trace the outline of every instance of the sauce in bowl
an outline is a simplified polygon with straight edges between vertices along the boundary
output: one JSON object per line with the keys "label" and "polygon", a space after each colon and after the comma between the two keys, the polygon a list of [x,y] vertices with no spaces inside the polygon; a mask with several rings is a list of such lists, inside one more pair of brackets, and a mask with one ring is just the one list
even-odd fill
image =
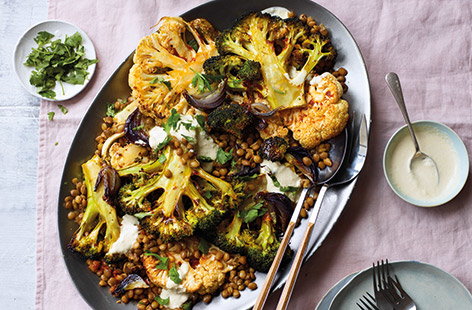
{"label": "sauce in bowl", "polygon": [[[439,201],[447,197],[455,185],[455,180],[459,167],[459,157],[451,139],[448,135],[437,128],[427,123],[413,124],[421,151],[428,155],[434,162],[427,159],[422,161],[412,169],[410,167],[410,161],[415,151],[414,145],[407,130],[400,130],[392,139],[384,163],[387,177],[393,189],[398,193],[414,200],[424,202],[435,201]],[[437,171],[434,166],[436,163]]]}

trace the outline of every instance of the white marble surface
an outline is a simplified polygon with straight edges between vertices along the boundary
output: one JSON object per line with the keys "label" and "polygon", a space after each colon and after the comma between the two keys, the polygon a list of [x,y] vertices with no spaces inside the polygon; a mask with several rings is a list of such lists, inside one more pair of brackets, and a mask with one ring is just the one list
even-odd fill
{"label": "white marble surface", "polygon": [[13,50],[17,41],[23,32],[30,26],[47,18],[47,0],[0,0],[0,157],[0,248],[0,309],[34,309],[35,279],[35,228],[36,210],[35,206],[36,184],[36,174],[38,143],[38,126],[39,100],[27,93],[18,82],[14,73],[12,63]]}

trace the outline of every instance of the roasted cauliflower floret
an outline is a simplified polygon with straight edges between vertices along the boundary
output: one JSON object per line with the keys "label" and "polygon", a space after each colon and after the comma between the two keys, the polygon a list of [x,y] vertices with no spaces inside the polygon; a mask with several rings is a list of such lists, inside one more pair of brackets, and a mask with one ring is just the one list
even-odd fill
{"label": "roasted cauliflower floret", "polygon": [[[190,257],[183,258],[179,253],[168,251],[160,251],[157,255],[167,258],[170,263],[180,267],[188,263],[188,270],[182,280],[180,286],[185,289],[185,293],[191,293],[206,294],[215,292],[224,282],[226,273],[236,268],[232,261],[224,262],[216,259],[218,252],[225,253],[216,247],[212,246],[206,254],[202,254],[200,258]],[[156,269],[156,265],[160,264],[160,260],[154,256],[143,254],[142,261],[148,276],[151,282],[158,286],[165,288],[169,286],[168,284],[170,279],[169,273],[169,269]],[[184,240],[183,243],[188,251],[192,253],[198,250],[199,242],[198,238],[193,237]]]}
{"label": "roasted cauliflower floret", "polygon": [[131,166],[137,162],[141,162],[143,158],[148,152],[146,148],[133,143],[122,146],[118,143],[114,143],[110,148],[109,152],[110,156],[110,164],[114,169],[119,170]]}
{"label": "roasted cauliflower floret", "polygon": [[309,86],[306,96],[307,105],[303,107],[290,109],[278,112],[272,117],[267,120],[268,126],[260,132],[263,138],[275,135],[277,136],[284,137],[288,134],[288,128],[293,132],[293,136],[304,148],[313,148],[323,141],[331,138],[341,133],[347,124],[348,118],[348,101],[341,99],[343,90],[341,85],[331,73],[324,73],[318,77],[315,77],[313,84]]}
{"label": "roasted cauliflower floret", "polygon": [[[129,78],[129,84],[132,89],[132,95],[138,100],[140,111],[144,114],[156,118],[164,118],[170,116],[170,111],[174,108],[179,112],[186,112],[188,104],[183,94],[184,90],[193,91],[189,87],[196,72],[201,72],[204,61],[217,54],[215,43],[212,37],[215,35],[208,30],[206,32],[196,28],[179,17],[163,17],[159,23],[160,27],[157,32],[143,38],[136,49],[133,60],[134,64],[130,71]],[[194,48],[189,44],[194,41]],[[206,28],[212,27],[208,22]],[[201,21],[195,25],[202,25]],[[187,36],[189,32],[191,36]]]}

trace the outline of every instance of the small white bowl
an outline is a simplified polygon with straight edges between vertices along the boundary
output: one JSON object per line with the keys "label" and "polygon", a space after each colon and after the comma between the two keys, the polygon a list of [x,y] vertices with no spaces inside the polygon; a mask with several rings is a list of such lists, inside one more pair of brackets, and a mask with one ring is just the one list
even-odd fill
{"label": "small white bowl", "polygon": [[451,186],[448,193],[436,199],[424,201],[412,198],[400,191],[391,180],[387,163],[395,145],[397,139],[407,133],[408,129],[406,125],[397,130],[392,136],[388,142],[383,155],[383,168],[385,177],[389,185],[396,195],[405,201],[416,206],[423,207],[433,207],[445,204],[454,198],[461,190],[464,186],[467,180],[469,171],[469,160],[467,150],[461,138],[450,128],[442,123],[431,121],[418,121],[413,123],[413,126],[418,125],[428,125],[438,130],[446,135],[450,140],[458,156],[458,166],[461,168],[457,170],[455,177],[455,184]]}
{"label": "small white bowl", "polygon": [[51,101],[60,101],[67,100],[75,96],[83,90],[91,79],[96,68],[96,64],[90,65],[87,70],[89,73],[83,85],[74,85],[67,83],[62,83],[64,88],[64,95],[60,83],[56,83],[56,87],[53,89],[56,93],[56,98],[52,99],[44,97],[38,94],[36,88],[29,81],[31,73],[34,69],[23,64],[33,48],[38,47],[34,39],[39,31],[46,31],[55,35],[54,40],[59,39],[63,40],[66,35],[70,36],[77,32],[81,33],[82,39],[82,44],[85,49],[85,57],[89,59],[95,59],[96,55],[94,47],[92,42],[85,32],[74,25],[60,20],[48,20],[37,24],[33,26],[24,33],[19,40],[15,48],[13,59],[15,72],[23,87],[31,94],[39,98]]}

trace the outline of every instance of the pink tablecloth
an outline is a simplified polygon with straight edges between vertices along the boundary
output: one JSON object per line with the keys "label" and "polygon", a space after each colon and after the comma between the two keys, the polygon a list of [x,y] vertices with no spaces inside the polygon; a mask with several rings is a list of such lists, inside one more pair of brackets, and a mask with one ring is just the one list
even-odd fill
{"label": "pink tablecloth", "polygon": [[[324,244],[303,267],[290,305],[290,309],[313,309],[328,289],[344,276],[366,267],[374,260],[387,257],[392,260],[413,259],[431,263],[455,275],[470,289],[472,288],[472,194],[469,182],[457,198],[441,208],[423,209],[407,205],[394,195],[384,180],[381,163],[382,153],[389,136],[403,123],[400,114],[382,79],[386,72],[395,71],[400,75],[412,119],[430,119],[440,121],[453,128],[463,139],[468,149],[472,147],[472,41],[470,21],[472,17],[472,1],[423,1],[419,0],[389,1],[324,1],[318,1],[340,18],[350,30],[360,46],[369,70],[373,99],[373,123],[368,160],[348,207]],[[63,163],[79,122],[97,91],[114,69],[134,48],[140,38],[150,32],[149,26],[154,25],[160,16],[177,15],[205,1],[202,0],[171,1],[101,1],[49,0],[49,17],[71,22],[82,28],[94,42],[100,62],[90,86],[78,98],[66,103],[70,113],[64,115],[51,103],[42,103],[40,118],[40,143],[38,179],[37,274],[36,309],[87,309],[86,305],[72,284],[61,256],[57,233],[56,203]],[[48,121],[45,114],[50,111],[56,111],[55,121]],[[267,309],[273,309],[278,293],[270,298]]]}

